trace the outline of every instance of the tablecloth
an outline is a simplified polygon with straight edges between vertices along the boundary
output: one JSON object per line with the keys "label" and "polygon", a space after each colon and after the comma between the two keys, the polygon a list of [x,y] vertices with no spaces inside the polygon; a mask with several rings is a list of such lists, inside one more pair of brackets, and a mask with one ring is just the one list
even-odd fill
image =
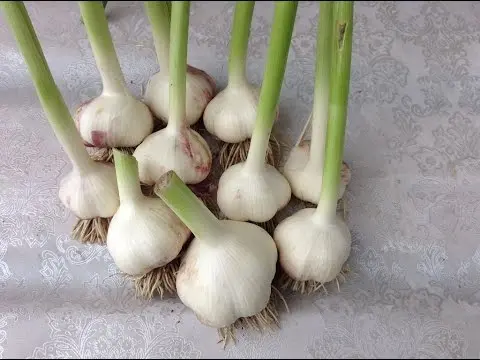
{"label": "tablecloth", "polygon": [[[463,358],[480,356],[480,125],[480,2],[425,2],[355,1],[355,23],[348,124],[344,157],[353,174],[345,196],[348,223],[353,237],[352,253],[347,262],[351,270],[340,289],[309,296],[286,294],[290,312],[281,312],[281,330],[262,334],[239,330],[236,343],[223,348],[217,341],[216,331],[200,324],[190,310],[175,298],[148,301],[135,298],[131,283],[120,275],[105,247],[80,244],[70,238],[73,217],[58,200],[58,182],[72,168],[44,116],[23,60],[2,17],[0,27],[0,357],[9,358],[296,358]],[[100,93],[101,84],[76,2],[26,2],[56,82],[72,112],[79,104]],[[280,102],[280,118],[274,129],[294,141],[311,112],[318,2],[300,1]],[[111,33],[130,91],[140,97],[149,77],[158,71],[150,28],[141,2],[108,2],[107,11]],[[234,2],[191,2],[188,63],[212,74],[221,88],[226,85],[228,48]],[[249,48],[248,75],[253,84],[261,83],[273,9],[273,2],[256,3]]]}

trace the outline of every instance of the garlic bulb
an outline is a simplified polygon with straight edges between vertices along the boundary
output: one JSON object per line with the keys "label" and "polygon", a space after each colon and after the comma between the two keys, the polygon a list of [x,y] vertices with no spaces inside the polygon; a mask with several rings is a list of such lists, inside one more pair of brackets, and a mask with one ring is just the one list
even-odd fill
{"label": "garlic bulb", "polygon": [[101,95],[86,104],[77,112],[76,121],[77,127],[87,146],[104,147],[134,147],[141,143],[147,135],[151,133],[153,129],[153,118],[147,106],[129,94],[109,93],[105,90]]}
{"label": "garlic bulb", "polygon": [[109,30],[103,6],[100,2],[79,2],[82,17],[98,70],[102,79],[103,90],[100,96],[82,105],[77,112],[76,125],[83,139],[87,146],[104,147],[135,147],[148,135],[153,131],[154,124],[152,114],[145,104],[132,96],[126,85],[124,78]]}
{"label": "garlic bulb", "polygon": [[211,169],[212,159],[212,155],[208,145],[204,139],[195,131],[189,128],[185,128],[178,130],[169,124],[166,128],[158,131],[148,136],[136,149],[133,154],[137,160],[139,165],[139,175],[142,182],[149,185],[153,185],[159,177],[169,170],[173,170],[177,172],[181,179],[188,184],[195,184],[204,180],[208,175]]}
{"label": "garlic bulb", "polygon": [[[205,72],[188,65],[186,77],[186,93],[185,97],[186,105],[186,116],[185,120],[187,125],[192,125],[198,121],[202,116],[207,105],[214,96],[215,88],[215,81]],[[144,101],[150,108],[156,117],[168,124],[169,118],[169,89],[170,83],[168,71],[160,71],[151,77],[148,82],[144,96]]]}
{"label": "garlic bulb", "polygon": [[217,202],[220,209],[224,215],[230,219],[241,221],[265,222],[273,218],[276,213],[287,205],[291,197],[291,190],[288,182],[273,166],[266,164],[262,167],[258,169],[253,169],[248,166],[248,159],[246,163],[238,163],[228,168],[222,175],[219,181],[217,196]]}
{"label": "garlic bulb", "polygon": [[118,268],[125,273],[134,276],[143,275],[156,268],[163,267],[176,258],[190,235],[190,231],[181,221],[165,204],[161,199],[147,197],[142,194],[138,177],[137,163],[134,157],[114,150],[115,163],[120,195],[120,206],[110,222],[107,238],[107,247]]}
{"label": "garlic bulb", "polygon": [[230,85],[220,92],[210,101],[205,110],[203,120],[206,130],[224,142],[233,143],[238,143],[250,138],[254,127],[259,96],[259,89],[247,83],[240,85]]}
{"label": "garlic bulb", "polygon": [[277,226],[274,232],[274,240],[278,248],[280,264],[285,272],[293,279],[299,281],[307,281],[312,280],[321,283],[326,283],[335,279],[341,271],[344,264],[348,258],[351,250],[351,237],[348,227],[340,216],[335,216],[332,221],[325,221],[320,217],[315,208],[305,208],[288,217]]}
{"label": "garlic bulb", "polygon": [[73,170],[60,181],[59,197],[63,204],[75,214],[79,219],[89,219],[97,217],[108,218],[114,215],[119,206],[119,197],[115,169],[111,164],[89,161],[86,166],[74,166]]}
{"label": "garlic bulb", "polygon": [[[323,172],[323,160],[318,162],[316,157],[310,150],[310,141],[303,141],[297,146],[293,147],[285,164],[282,172],[290,184],[293,195],[299,199],[310,202],[314,204],[318,204],[321,191]],[[341,199],[351,178],[349,168],[343,163],[340,179],[337,198]],[[320,154],[323,156],[323,152]]]}
{"label": "garlic bulb", "polygon": [[227,220],[218,220],[178,177],[174,172],[170,171],[160,179],[155,188],[155,192],[180,218],[189,228],[195,236],[188,248],[177,275],[176,285],[179,297],[184,304],[194,311],[200,321],[208,326],[220,328],[232,325],[238,318],[253,316],[265,308],[269,301],[272,281],[276,272],[277,252],[274,242],[267,232],[254,224]]}

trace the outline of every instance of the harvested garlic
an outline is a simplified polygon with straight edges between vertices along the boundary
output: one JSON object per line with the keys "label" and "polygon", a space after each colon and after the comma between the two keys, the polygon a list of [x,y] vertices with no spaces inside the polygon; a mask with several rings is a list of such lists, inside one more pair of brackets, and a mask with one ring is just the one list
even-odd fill
{"label": "harvested garlic", "polygon": [[189,228],[195,236],[188,248],[179,269],[176,282],[178,295],[183,304],[193,310],[199,320],[207,326],[218,328],[228,327],[240,318],[252,316],[262,311],[270,300],[271,284],[276,272],[277,252],[274,242],[268,233],[258,226],[251,223],[217,219],[180,179],[174,172],[170,171],[162,177],[155,187],[155,192],[179,217]]}
{"label": "harvested garlic", "polygon": [[147,197],[142,194],[138,174],[137,162],[134,157],[114,149],[115,164],[117,175],[120,198],[120,205],[110,224],[107,239],[107,247],[118,268],[125,273],[134,276],[141,276],[157,268],[163,267],[176,258],[190,235],[190,231],[162,200],[156,197]]}
{"label": "harvested garlic", "polygon": [[[169,57],[171,51],[175,52],[181,44],[171,41],[171,33],[179,30],[173,27],[178,24],[171,23],[170,5],[170,1],[145,2],[145,9],[151,26],[155,48],[157,55],[157,60],[160,66],[160,71],[152,76],[148,81],[144,97],[145,102],[155,115],[159,119],[166,123],[170,122],[172,108],[169,105],[169,100],[172,95],[169,90],[171,82],[170,76],[175,76],[176,64],[169,63]],[[187,64],[185,97],[186,109],[185,120],[187,125],[192,125],[198,121],[202,116],[207,105],[214,96],[216,85],[214,79],[205,72]]]}
{"label": "harvested garlic", "polygon": [[154,124],[152,115],[148,107],[142,102],[132,96],[126,85],[125,81],[108,27],[108,23],[101,2],[79,2],[80,9],[95,60],[102,79],[103,89],[100,95],[82,105],[77,111],[75,118],[76,125],[86,145],[101,148],[126,147],[135,147],[142,142],[144,138],[152,132]]}

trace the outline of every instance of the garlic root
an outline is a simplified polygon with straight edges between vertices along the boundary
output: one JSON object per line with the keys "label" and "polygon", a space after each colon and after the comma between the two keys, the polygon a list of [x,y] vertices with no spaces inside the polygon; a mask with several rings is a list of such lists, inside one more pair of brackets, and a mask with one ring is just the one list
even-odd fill
{"label": "garlic root", "polygon": [[[239,143],[223,143],[220,152],[220,159],[219,157],[220,165],[224,171],[229,167],[240,162],[244,162],[247,158],[250,145],[250,139],[248,139]],[[280,161],[282,154],[281,150],[284,146],[276,137],[272,135],[269,140],[265,160],[267,164],[277,167]]]}
{"label": "garlic root", "polygon": [[176,277],[181,261],[181,252],[178,257],[163,267],[157,268],[142,276],[133,277],[136,296],[145,299],[152,299],[157,293],[162,300],[165,295],[176,295]]}
{"label": "garlic root", "polygon": [[108,229],[111,218],[105,218],[98,217],[90,219],[78,219],[72,230],[72,238],[82,243],[105,245],[108,231]]}
{"label": "garlic root", "polygon": [[217,329],[217,332],[220,338],[219,343],[223,343],[223,347],[224,349],[231,340],[236,344],[236,339],[235,334],[237,329],[248,330],[254,330],[262,333],[266,330],[272,330],[274,331],[280,328],[279,318],[280,318],[279,306],[281,302],[283,304],[287,312],[289,312],[288,306],[283,296],[279,290],[272,286],[271,289],[271,293],[269,301],[266,307],[259,313],[253,316],[240,318],[233,324],[227,327]]}

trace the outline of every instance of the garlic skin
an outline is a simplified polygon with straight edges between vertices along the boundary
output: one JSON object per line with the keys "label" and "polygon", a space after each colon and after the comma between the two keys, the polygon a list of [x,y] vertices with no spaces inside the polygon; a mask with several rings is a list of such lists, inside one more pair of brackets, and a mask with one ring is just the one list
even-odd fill
{"label": "garlic skin", "polygon": [[326,283],[335,279],[341,271],[344,264],[350,255],[351,247],[351,234],[343,219],[338,215],[331,221],[323,221],[316,212],[316,208],[305,208],[287,218],[278,225],[274,232],[274,240],[278,248],[280,265],[291,278],[298,281],[314,280],[320,283]]}
{"label": "garlic skin", "polygon": [[241,85],[229,85],[215,96],[208,104],[203,115],[203,121],[207,131],[221,140],[228,143],[238,143],[250,138],[252,134],[255,122],[259,97],[260,93],[260,89],[249,84],[243,84]]}
{"label": "garlic skin", "polygon": [[61,180],[59,188],[59,197],[62,203],[76,215],[80,219],[91,219],[96,217],[107,218],[112,217],[118,209],[120,203],[115,170],[112,164],[93,162],[84,171],[80,171],[76,167]]}
{"label": "garlic skin", "polygon": [[148,185],[152,185],[165,173],[170,170],[174,170],[183,181],[188,184],[196,184],[204,180],[210,172],[212,163],[212,155],[209,146],[199,133],[187,127],[177,130],[174,128],[167,127],[148,136],[136,149],[133,154],[138,162],[140,181]]}
{"label": "garlic skin", "polygon": [[165,266],[177,257],[190,235],[190,231],[170,209],[158,198],[150,198],[142,195],[132,201],[123,201],[111,221],[107,237],[107,248],[118,268],[123,272],[132,276],[141,276],[156,268]]}
{"label": "garlic skin", "polygon": [[[215,88],[215,81],[208,74],[203,71],[188,65],[186,76],[186,119],[187,125],[193,125],[201,118],[207,105],[214,96]],[[144,96],[144,100],[156,117],[167,123],[169,118],[169,88],[170,86],[169,73],[165,71],[160,71],[151,77],[148,82]]]}
{"label": "garlic skin", "polygon": [[[311,161],[310,152],[310,141],[303,141],[297,146],[293,147],[285,164],[282,172],[290,184],[293,195],[299,199],[305,201],[315,204],[318,204],[321,192],[323,173],[323,163],[320,168]],[[337,199],[341,199],[345,193],[346,187],[350,181],[351,175],[349,168],[343,163],[338,190]]]}
{"label": "garlic skin", "polygon": [[132,96],[127,94],[104,92],[98,97],[83,105],[77,112],[75,119],[76,126],[87,146],[93,146],[101,148],[112,147],[134,147],[141,143],[145,137],[152,133],[154,124],[152,114],[146,105]]}
{"label": "garlic skin", "polygon": [[258,223],[265,222],[273,218],[278,211],[286,206],[290,200],[291,196],[291,189],[288,182],[273,166],[266,164],[260,169],[251,170],[244,161],[228,168],[220,177],[217,194],[217,203],[220,209],[225,216],[230,219],[240,221],[253,221]]}
{"label": "garlic skin", "polygon": [[273,241],[266,231],[253,224],[228,220],[221,220],[220,225],[228,230],[219,232],[219,237],[210,239],[194,239],[188,249],[178,272],[176,283],[178,296],[183,303],[195,313],[200,322],[208,326],[218,328],[226,327],[234,323],[238,318],[251,316],[258,313],[266,307],[269,301],[271,290],[271,284],[276,272],[277,250]]}

